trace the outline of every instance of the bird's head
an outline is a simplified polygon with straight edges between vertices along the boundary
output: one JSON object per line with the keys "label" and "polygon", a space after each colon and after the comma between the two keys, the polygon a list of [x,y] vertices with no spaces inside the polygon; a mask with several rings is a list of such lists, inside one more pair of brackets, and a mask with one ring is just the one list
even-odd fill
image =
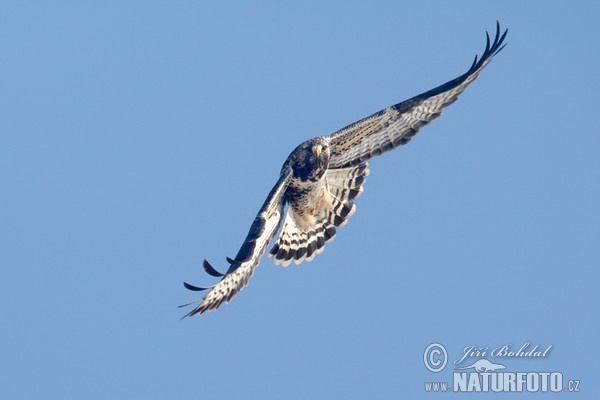
{"label": "bird's head", "polygon": [[330,158],[330,150],[327,138],[319,137],[308,140],[296,148],[290,157],[295,175],[304,181],[308,180],[315,181],[320,179],[324,174],[328,167]]}

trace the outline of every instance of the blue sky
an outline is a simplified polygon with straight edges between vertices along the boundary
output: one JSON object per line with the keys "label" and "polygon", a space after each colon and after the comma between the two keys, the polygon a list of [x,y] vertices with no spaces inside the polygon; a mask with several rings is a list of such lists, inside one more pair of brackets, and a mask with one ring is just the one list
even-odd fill
{"label": "blue sky", "polygon": [[[424,381],[450,381],[453,368],[434,374],[424,367],[423,352],[430,343],[444,344],[451,364],[468,345],[491,349],[502,345],[552,347],[548,357],[534,359],[492,358],[514,371],[558,371],[581,382],[580,400],[598,392],[599,278],[598,246],[600,237],[599,85],[600,55],[595,46],[600,10],[597,2],[389,2],[254,2],[135,2],[86,5],[79,2],[5,2],[0,13],[0,185],[0,292],[2,296],[0,397],[5,398],[201,398],[330,399],[424,397]],[[289,152],[305,139],[330,133],[385,106],[418,94],[463,73],[485,45],[485,30],[494,31],[496,19],[509,29],[508,45],[458,100],[408,145],[371,161],[371,173],[351,221],[312,263],[280,268],[265,257],[245,290],[218,311],[183,321],[178,306],[197,297],[183,288],[182,281],[202,285],[214,282],[200,267],[203,257],[222,270],[227,256],[234,256]]]}

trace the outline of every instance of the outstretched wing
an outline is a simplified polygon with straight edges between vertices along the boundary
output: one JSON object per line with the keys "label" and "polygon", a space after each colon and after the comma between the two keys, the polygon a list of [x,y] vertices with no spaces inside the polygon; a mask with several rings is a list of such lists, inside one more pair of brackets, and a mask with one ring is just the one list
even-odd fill
{"label": "outstretched wing", "polygon": [[405,144],[418,132],[419,128],[425,125],[442,114],[443,108],[453,103],[469,84],[477,78],[479,73],[504,46],[503,43],[508,30],[501,33],[499,23],[497,23],[495,39],[492,44],[488,33],[486,48],[480,59],[476,56],[472,65],[466,73],[440,86],[405,101],[389,107],[350,125],[330,135],[331,155],[329,168],[341,168],[357,165],[371,158],[396,147]]}
{"label": "outstretched wing", "polygon": [[251,226],[248,234],[235,259],[228,259],[230,266],[227,272],[223,274],[215,270],[205,259],[204,268],[209,275],[223,277],[217,284],[209,287],[197,287],[184,282],[185,287],[194,291],[211,290],[200,301],[200,305],[184,316],[190,316],[217,309],[224,301],[228,302],[241,290],[246,286],[268,245],[279,228],[282,218],[285,201],[283,196],[292,176],[291,167],[283,169],[280,178],[271,191]]}

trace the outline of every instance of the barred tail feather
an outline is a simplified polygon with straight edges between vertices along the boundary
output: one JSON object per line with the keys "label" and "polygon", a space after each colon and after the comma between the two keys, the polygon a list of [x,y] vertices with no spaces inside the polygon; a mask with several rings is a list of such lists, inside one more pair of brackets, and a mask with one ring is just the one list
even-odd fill
{"label": "barred tail feather", "polygon": [[275,257],[274,264],[281,264],[287,267],[293,260],[297,265],[304,261],[311,262],[314,256],[323,252],[325,243],[332,241],[336,233],[335,228],[328,219],[324,219],[318,222],[307,231],[302,231],[296,224],[292,216],[292,212],[288,211],[283,229],[278,240],[269,253],[268,257]]}

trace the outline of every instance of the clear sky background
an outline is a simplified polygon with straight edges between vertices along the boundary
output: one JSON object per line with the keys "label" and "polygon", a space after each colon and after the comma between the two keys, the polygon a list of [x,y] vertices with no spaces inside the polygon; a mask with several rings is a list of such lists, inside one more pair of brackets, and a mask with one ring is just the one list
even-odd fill
{"label": "clear sky background", "polygon": [[[600,189],[599,2],[480,2],[337,1],[333,2],[111,2],[92,5],[79,2],[4,2],[0,10],[0,290],[2,308],[0,328],[0,397],[7,399],[230,398],[293,399],[386,399],[424,397],[424,381],[450,381],[453,366],[435,375],[424,367],[423,352],[431,342],[445,345],[451,364],[467,346],[554,346],[546,359],[492,359],[515,371],[561,371],[566,379],[580,379],[582,392],[571,397],[592,399],[598,392]],[[371,173],[351,221],[312,263],[281,268],[265,257],[245,290],[216,312],[180,321],[187,310],[176,307],[199,297],[183,288],[183,280],[200,286],[216,282],[201,269],[203,257],[223,271],[226,257],[235,255],[290,150],[305,139],[330,133],[373,112],[461,75],[485,46],[485,30],[494,31],[496,20],[509,29],[506,47],[457,101],[408,145],[371,161]]]}

